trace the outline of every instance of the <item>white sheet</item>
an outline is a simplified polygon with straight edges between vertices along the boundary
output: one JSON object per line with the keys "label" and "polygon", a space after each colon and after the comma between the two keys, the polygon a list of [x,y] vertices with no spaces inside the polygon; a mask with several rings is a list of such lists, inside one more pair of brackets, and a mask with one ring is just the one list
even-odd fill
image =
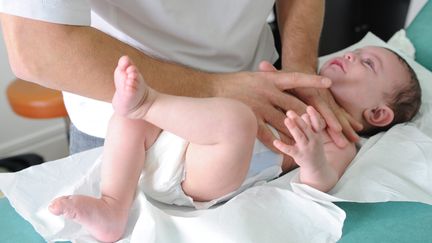
{"label": "white sheet", "polygon": [[[340,237],[342,223],[344,219],[344,212],[328,201],[312,200],[303,197],[289,190],[279,188],[275,186],[258,186],[246,191],[223,205],[213,209],[197,211],[192,209],[166,205],[146,199],[142,192],[138,195],[130,214],[128,230],[125,237],[121,242],[183,242],[188,243],[219,242],[334,242]],[[63,159],[47,163],[13,174],[7,174],[0,176],[0,187],[17,211],[27,220],[32,223],[36,230],[48,241],[66,239],[78,242],[93,242],[88,234],[78,225],[70,221],[66,221],[49,213],[47,209],[50,199],[60,195],[75,193],[80,194],[99,195],[99,174],[100,164],[97,158],[102,150],[98,148]],[[271,225],[271,227],[263,227],[263,225]]]}
{"label": "white sheet", "polygon": [[[399,201],[416,201],[432,204],[432,130],[429,125],[432,120],[432,74],[411,60],[412,65],[419,76],[423,89],[423,103],[420,113],[412,123],[397,126],[385,133],[379,134],[365,141],[357,156],[337,185],[328,195],[305,185],[296,183],[297,169],[271,182],[247,190],[226,203],[215,208],[200,211],[173,206],[164,205],[147,199],[143,193],[139,193],[132,209],[125,238],[120,242],[182,242],[186,243],[197,242],[335,242],[340,238],[345,214],[331,201],[358,201],[362,202]],[[98,148],[70,157],[36,166],[17,173],[0,175],[0,188],[18,212],[48,241],[66,239],[78,242],[92,242],[91,237],[77,224],[52,215],[46,210],[51,199],[57,196],[72,193],[94,195],[99,195],[99,163],[96,159],[102,151]],[[375,36],[370,34],[351,48],[367,45],[386,45]]]}

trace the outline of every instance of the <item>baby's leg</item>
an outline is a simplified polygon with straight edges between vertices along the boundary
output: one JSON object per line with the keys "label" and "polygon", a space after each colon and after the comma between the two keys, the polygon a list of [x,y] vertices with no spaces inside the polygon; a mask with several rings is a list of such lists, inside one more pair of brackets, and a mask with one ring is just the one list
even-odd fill
{"label": "baby's leg", "polygon": [[133,200],[138,180],[141,173],[145,157],[146,146],[151,146],[161,130],[142,120],[135,120],[127,118],[119,114],[130,108],[130,105],[139,100],[142,104],[146,104],[146,99],[137,99],[140,95],[135,93],[142,90],[136,89],[134,81],[137,77],[135,72],[126,72],[131,63],[124,62],[120,62],[116,70],[116,100],[115,112],[110,121],[108,131],[104,146],[101,188],[102,197],[96,198],[79,195],[68,196],[59,198],[53,201],[50,207],[52,213],[70,218],[82,225],[98,240],[110,242],[118,240],[123,234],[127,222],[129,210]]}
{"label": "baby's leg", "polygon": [[[126,82],[116,82],[117,86],[126,85],[124,89],[117,88],[116,96],[112,99],[116,112],[120,112],[130,118],[144,120],[181,137],[190,142],[186,155],[186,178],[182,185],[185,192],[197,200],[207,201],[219,197],[236,189],[241,185],[247,173],[257,132],[257,120],[251,109],[239,101],[223,98],[197,98],[174,96],[160,93],[148,87],[144,80],[128,57],[122,57],[119,62],[119,66],[124,66],[125,73],[130,77]],[[137,92],[127,92],[133,89]],[[125,91],[125,95],[118,91]]]}
{"label": "baby's leg", "polygon": [[[98,200],[80,196],[61,198],[54,201],[51,210],[54,214],[64,214],[82,224],[99,240],[110,241],[120,238],[126,224],[127,216],[145,156],[145,148],[152,144],[160,130],[156,129],[147,122],[177,135],[191,142],[186,155],[187,176],[183,184],[185,191],[197,200],[208,200],[218,197],[235,189],[240,185],[247,173],[257,130],[256,118],[251,110],[245,105],[237,101],[221,98],[209,98],[201,99],[167,95],[159,93],[148,87],[136,68],[126,56],[119,60],[115,75],[116,93],[113,99],[113,105],[117,115],[113,116],[108,133],[104,153],[104,165],[102,175],[102,198]],[[140,132],[139,126],[134,122],[142,122],[152,129],[140,129],[146,132]]]}
{"label": "baby's leg", "polygon": [[[147,86],[141,76],[137,74],[137,82],[133,87],[143,91],[138,93],[145,94],[140,97],[132,100],[136,101],[123,113],[134,119],[141,118],[163,129],[173,133],[185,139],[190,142],[186,156],[186,176],[183,186],[184,191],[197,200],[210,200],[232,191],[239,187],[246,176],[256,136],[257,128],[256,118],[251,109],[239,101],[223,98],[196,98],[175,96],[159,93]],[[136,69],[132,64],[128,69],[132,73]],[[130,62],[125,56],[120,62]],[[112,103],[116,106],[116,98]],[[143,105],[143,98],[147,101]]]}

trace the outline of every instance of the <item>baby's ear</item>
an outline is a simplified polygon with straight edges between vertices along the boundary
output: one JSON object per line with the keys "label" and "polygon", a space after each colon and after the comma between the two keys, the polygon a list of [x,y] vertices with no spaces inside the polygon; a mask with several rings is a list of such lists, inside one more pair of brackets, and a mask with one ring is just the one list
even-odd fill
{"label": "baby's ear", "polygon": [[394,113],[392,109],[386,105],[380,105],[380,106],[373,108],[367,109],[363,112],[363,116],[366,121],[371,125],[378,127],[383,127],[388,125],[393,121],[394,117]]}

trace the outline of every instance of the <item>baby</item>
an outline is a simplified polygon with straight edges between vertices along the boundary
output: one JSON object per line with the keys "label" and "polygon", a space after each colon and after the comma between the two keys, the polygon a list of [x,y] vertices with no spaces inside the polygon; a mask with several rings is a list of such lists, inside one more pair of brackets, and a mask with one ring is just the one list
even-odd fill
{"label": "baby", "polygon": [[[372,135],[381,131],[385,131],[396,124],[411,120],[418,111],[421,103],[421,90],[416,74],[406,61],[396,53],[386,48],[369,46],[330,60],[323,65],[320,71],[321,75],[328,77],[332,80],[331,92],[339,105],[356,120],[363,124],[362,135]],[[342,149],[335,145],[324,130],[325,125],[317,112],[311,107],[307,107],[307,113],[300,117],[292,111],[288,111],[285,123],[296,142],[294,145],[287,145],[277,139],[273,144],[284,153],[291,156],[300,167],[300,181],[323,191],[328,191],[335,185],[357,152],[353,143]]]}
{"label": "baby", "polygon": [[[140,176],[144,173],[141,179],[148,195],[164,195],[155,199],[168,203],[195,206],[200,202],[207,202],[225,198],[226,194],[233,195],[248,180],[249,172],[256,162],[253,157],[257,128],[256,118],[250,108],[238,101],[224,98],[196,98],[172,96],[160,93],[148,87],[142,76],[128,57],[121,57],[114,75],[116,90],[112,103],[115,111],[110,122],[104,148],[100,199],[77,194],[54,199],[49,208],[54,215],[63,215],[82,225],[98,240],[109,242],[117,240],[123,235]],[[325,63],[321,69],[320,74],[333,80],[330,89],[339,105],[355,119],[364,125],[364,133],[369,135],[411,119],[419,110],[421,93],[416,75],[406,62],[395,53],[385,48],[370,46],[347,53],[343,56],[332,59]],[[354,143],[342,148],[335,145],[327,133],[325,124],[317,111],[312,107],[308,107],[305,114],[300,116],[292,111],[288,111],[285,124],[295,140],[295,144],[289,145],[277,140],[273,144],[285,155],[291,156],[300,167],[299,176],[301,182],[323,191],[328,191],[335,185],[356,153]],[[172,161],[157,161],[164,155],[152,154],[159,141],[168,133],[163,131],[167,131],[184,139],[187,143],[179,153],[179,161],[174,164],[179,168],[175,178],[164,183],[163,192],[154,193],[162,188],[152,185],[154,169]],[[274,158],[264,162],[280,168],[267,176],[267,180],[273,179],[283,173],[282,159],[275,154]]]}

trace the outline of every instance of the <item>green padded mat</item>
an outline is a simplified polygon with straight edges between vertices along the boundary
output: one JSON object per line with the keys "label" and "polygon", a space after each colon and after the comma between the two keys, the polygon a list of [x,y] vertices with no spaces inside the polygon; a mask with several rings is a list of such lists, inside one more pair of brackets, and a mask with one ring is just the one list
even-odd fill
{"label": "green padded mat", "polygon": [[4,198],[0,198],[0,243],[16,243],[20,242],[31,243],[42,243],[46,241],[41,237],[35,232],[33,227],[19,215],[16,212],[10,205],[8,200]]}
{"label": "green padded mat", "polygon": [[[363,203],[342,202],[344,203],[335,203],[347,213],[347,218],[343,230],[343,236],[339,243],[426,243],[432,243],[432,206],[427,204],[408,202]],[[45,242],[34,230],[31,225],[18,215],[5,198],[0,198],[0,243],[15,243],[19,242],[34,243],[40,243]]]}
{"label": "green padded mat", "polygon": [[335,203],[346,212],[347,216],[343,230],[343,236],[339,243],[428,243],[432,243],[432,206],[426,204],[410,202],[396,202],[374,203],[360,203],[345,202],[341,203]]}
{"label": "green padded mat", "polygon": [[[45,243],[46,241],[35,231],[33,227],[18,214],[16,212],[12,207],[9,202],[6,198],[2,198],[0,194],[0,243]],[[61,241],[56,243],[71,243],[69,242]]]}

